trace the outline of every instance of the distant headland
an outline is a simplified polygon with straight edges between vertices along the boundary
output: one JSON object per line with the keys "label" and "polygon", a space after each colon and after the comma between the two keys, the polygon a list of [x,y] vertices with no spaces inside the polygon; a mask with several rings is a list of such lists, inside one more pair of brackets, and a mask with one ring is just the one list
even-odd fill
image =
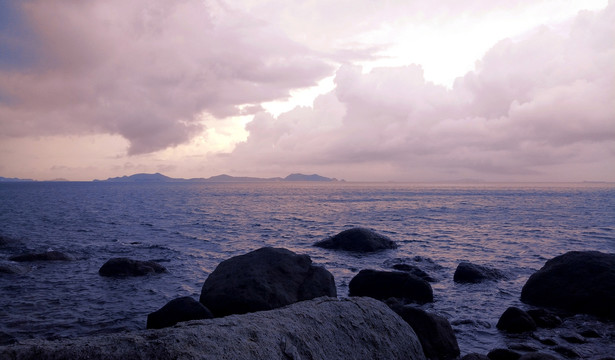
{"label": "distant headland", "polygon": [[325,177],[317,174],[308,175],[297,173],[291,174],[283,178],[281,177],[264,178],[254,177],[237,177],[224,174],[210,177],[208,178],[192,178],[188,179],[182,178],[174,178],[166,176],[160,173],[150,174],[141,173],[133,175],[109,178],[105,180],[93,180],[96,182],[131,182],[135,183],[144,182],[193,182],[197,183],[202,182],[231,182],[235,183],[240,182],[287,182],[298,181],[321,182],[330,182],[341,181],[334,178]]}

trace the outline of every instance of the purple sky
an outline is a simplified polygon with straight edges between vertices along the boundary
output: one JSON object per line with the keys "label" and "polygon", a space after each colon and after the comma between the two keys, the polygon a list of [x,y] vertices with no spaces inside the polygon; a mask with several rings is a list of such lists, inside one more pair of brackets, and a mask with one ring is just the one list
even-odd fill
{"label": "purple sky", "polygon": [[0,176],[46,179],[92,180],[143,172],[161,172],[174,177],[207,177],[223,173],[239,176],[284,176],[295,171],[360,181],[450,181],[469,178],[491,181],[615,181],[615,1],[517,0],[374,1],[370,0],[232,1],[80,1],[30,0],[0,4]]}

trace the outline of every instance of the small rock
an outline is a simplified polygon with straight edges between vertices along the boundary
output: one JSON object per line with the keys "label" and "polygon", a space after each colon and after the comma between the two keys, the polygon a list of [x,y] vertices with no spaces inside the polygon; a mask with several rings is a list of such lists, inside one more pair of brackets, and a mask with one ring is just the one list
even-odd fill
{"label": "small rock", "polygon": [[19,262],[44,261],[68,261],[75,260],[70,256],[58,251],[49,251],[47,252],[26,254],[10,257],[9,260]]}
{"label": "small rock", "polygon": [[105,263],[99,270],[100,276],[113,277],[142,276],[153,273],[159,273],[166,272],[166,270],[163,266],[152,261],[142,261],[125,258],[112,258]]}
{"label": "small rock", "polygon": [[491,350],[487,355],[487,357],[491,360],[518,360],[521,356],[522,355],[512,350],[499,348],[497,349]]}
{"label": "small rock", "polygon": [[560,326],[562,322],[561,318],[555,314],[544,309],[532,309],[527,311],[527,312],[532,318],[535,322],[538,327],[551,329]]}
{"label": "small rock", "polygon": [[583,344],[587,342],[585,338],[584,339],[581,335],[574,333],[569,333],[567,334],[561,334],[560,337],[568,342],[572,344]]}
{"label": "small rock", "polygon": [[478,283],[489,280],[493,281],[501,279],[504,277],[504,274],[500,271],[496,269],[484,266],[474,264],[467,262],[461,262],[457,267],[453,277],[454,282],[461,283]]}
{"label": "small rock", "polygon": [[532,318],[524,311],[518,308],[514,307],[509,307],[502,315],[496,325],[498,329],[513,333],[520,333],[528,331],[532,331],[536,329],[536,325]]}
{"label": "small rock", "polygon": [[419,339],[426,357],[432,360],[437,360],[454,359],[458,357],[460,352],[455,334],[450,324],[447,319],[441,316],[423,311],[424,310],[411,306],[403,306],[393,305],[391,308],[398,314],[413,328]]}
{"label": "small rock", "polygon": [[552,348],[552,350],[566,357],[566,358],[575,359],[579,358],[580,356],[578,353],[571,349],[563,346],[556,346]]}
{"label": "small rock", "polygon": [[396,270],[406,272],[418,277],[428,282],[436,282],[436,280],[424,271],[418,267],[413,265],[407,264],[395,264],[391,267]]}
{"label": "small rock", "polygon": [[349,296],[368,296],[380,300],[384,300],[393,297],[419,303],[433,302],[433,291],[429,283],[413,275],[407,273],[370,270],[365,269],[360,271],[349,283]]}
{"label": "small rock", "polygon": [[315,243],[314,246],[329,249],[343,250],[357,252],[373,252],[386,249],[393,249],[397,247],[396,243],[385,236],[377,233],[369,229],[357,227],[345,230],[332,237]]}
{"label": "small rock", "polygon": [[584,337],[587,338],[600,338],[601,336],[598,332],[592,329],[588,329],[581,331],[579,334]]}
{"label": "small rock", "polygon": [[213,318],[213,314],[203,305],[199,302],[192,298],[187,296],[188,297],[182,297],[172,300],[160,309],[148,315],[146,329],[158,329],[172,326],[180,322],[193,320],[208,319]]}
{"label": "small rock", "polygon": [[0,265],[0,274],[23,274],[29,271],[29,267],[23,266],[18,264],[14,264],[7,262],[1,262]]}

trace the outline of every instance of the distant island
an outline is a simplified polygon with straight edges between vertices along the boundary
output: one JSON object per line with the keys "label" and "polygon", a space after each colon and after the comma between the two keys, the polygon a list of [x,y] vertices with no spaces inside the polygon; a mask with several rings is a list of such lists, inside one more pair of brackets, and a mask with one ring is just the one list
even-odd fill
{"label": "distant island", "polygon": [[339,180],[334,178],[330,178],[315,174],[307,175],[298,173],[290,174],[284,178],[278,177],[269,178],[247,177],[237,177],[224,174],[210,177],[208,178],[192,178],[188,179],[180,178],[172,178],[159,173],[151,174],[141,173],[128,176],[109,178],[105,180],[93,180],[96,182],[132,182],[136,183],[167,182],[231,182],[235,183],[242,182],[291,182],[295,181],[318,182],[334,182]]}

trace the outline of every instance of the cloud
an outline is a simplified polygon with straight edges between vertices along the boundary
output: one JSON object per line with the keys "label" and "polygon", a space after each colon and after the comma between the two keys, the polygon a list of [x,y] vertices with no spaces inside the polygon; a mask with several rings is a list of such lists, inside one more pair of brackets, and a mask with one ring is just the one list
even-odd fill
{"label": "cloud", "polygon": [[[275,168],[287,163],[299,167],[337,169],[335,176],[344,177],[345,168],[387,168],[391,173],[363,172],[367,179],[382,180],[395,173],[409,179],[428,179],[476,176],[495,180],[520,179],[583,180],[583,176],[613,177],[613,160],[615,153],[615,67],[615,5],[611,4],[601,12],[581,12],[565,31],[542,27],[520,39],[499,41],[477,64],[475,70],[457,79],[452,90],[424,80],[421,66],[378,68],[364,74],[360,67],[343,66],[335,74],[336,89],[316,100],[313,108],[298,108],[275,118],[265,113],[256,115],[248,128],[250,134],[246,142],[237,146],[230,158],[235,167],[249,164],[253,167]],[[588,164],[600,164],[602,173],[586,174],[573,172]],[[570,165],[566,179],[558,178],[565,164]]]}
{"label": "cloud", "polygon": [[[261,102],[287,97],[291,89],[314,85],[320,79],[331,74],[333,69],[326,59],[319,58],[316,53],[286,37],[267,24],[241,11],[230,10],[211,2],[191,0],[177,2],[140,0],[127,2],[117,0],[101,2],[62,1],[32,1],[20,3],[21,8],[14,10],[20,14],[21,26],[29,31],[7,33],[8,40],[0,42],[0,52],[13,52],[8,58],[17,59],[35,53],[36,59],[28,62],[0,61],[0,134],[11,137],[76,134],[118,134],[130,141],[129,154],[147,153],[184,143],[204,129],[199,115],[204,111],[220,118],[234,115],[260,111]],[[29,42],[28,51],[11,44]]]}

